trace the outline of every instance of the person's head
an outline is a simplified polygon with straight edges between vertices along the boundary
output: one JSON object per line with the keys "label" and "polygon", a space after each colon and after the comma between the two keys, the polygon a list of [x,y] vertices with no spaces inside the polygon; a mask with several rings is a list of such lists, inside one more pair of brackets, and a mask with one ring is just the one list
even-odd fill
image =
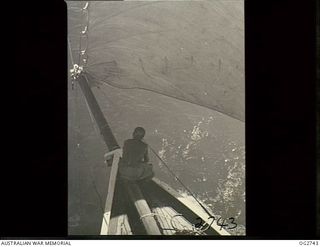
{"label": "person's head", "polygon": [[145,129],[141,127],[136,127],[133,133],[133,138],[138,140],[142,140],[145,135]]}

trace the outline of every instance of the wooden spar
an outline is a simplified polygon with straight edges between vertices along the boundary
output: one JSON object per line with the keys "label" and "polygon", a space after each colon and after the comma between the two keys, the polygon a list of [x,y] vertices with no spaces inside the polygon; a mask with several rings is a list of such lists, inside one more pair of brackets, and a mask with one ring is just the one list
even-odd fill
{"label": "wooden spar", "polygon": [[108,186],[108,190],[102,222],[100,233],[102,235],[107,235],[109,227],[112,206],[114,195],[116,181],[118,169],[118,163],[121,156],[122,152],[106,120],[91,89],[88,84],[87,78],[83,75],[79,75],[78,82],[83,93],[85,97],[91,112],[97,124],[104,141],[106,144],[109,151],[109,156],[113,155],[112,167],[111,169],[109,182]]}
{"label": "wooden spar", "polygon": [[99,128],[101,134],[107,146],[109,151],[119,148],[119,146],[113,134],[109,125],[106,120],[90,87],[89,87],[87,79],[85,75],[80,75],[78,79],[78,82],[84,95],[96,122]]}
{"label": "wooden spar", "polygon": [[[98,126],[103,139],[107,146],[109,151],[115,150],[120,148],[110,128],[90,87],[89,87],[87,78],[85,74],[81,74],[78,79],[78,82],[87,102],[91,112]],[[154,218],[155,217],[147,217],[147,214],[151,214],[151,211],[139,187],[135,183],[135,186],[127,186],[129,196],[133,202],[140,216],[147,233],[147,234],[152,235],[161,235],[160,231]],[[108,191],[108,195],[105,208],[104,217],[105,218],[102,223],[101,234],[108,234],[108,226],[111,213],[112,202],[115,189],[115,184],[117,176],[118,168],[118,164],[121,154],[120,155],[121,150],[114,153],[113,167],[111,171],[110,178],[109,186]]]}
{"label": "wooden spar", "polygon": [[134,204],[140,216],[140,220],[141,220],[145,228],[147,233],[150,235],[162,235],[156,222],[154,218],[154,216],[149,207],[146,201],[143,196],[139,187],[136,183],[127,181],[124,183],[127,191],[128,191],[129,197]]}

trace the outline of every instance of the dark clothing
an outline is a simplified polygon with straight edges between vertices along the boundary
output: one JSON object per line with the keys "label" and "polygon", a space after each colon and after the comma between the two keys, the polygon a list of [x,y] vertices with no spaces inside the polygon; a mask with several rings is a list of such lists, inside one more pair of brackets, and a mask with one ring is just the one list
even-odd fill
{"label": "dark clothing", "polygon": [[133,139],[129,139],[124,142],[122,159],[121,163],[125,166],[135,166],[141,162],[146,163],[149,161],[148,152],[148,145],[143,142],[139,140]]}
{"label": "dark clothing", "polygon": [[139,140],[135,139],[129,139],[124,142],[122,158],[121,159],[119,169],[120,174],[123,178],[131,180],[140,180],[153,177],[152,165],[148,164],[149,160],[148,153],[148,145],[143,142]]}

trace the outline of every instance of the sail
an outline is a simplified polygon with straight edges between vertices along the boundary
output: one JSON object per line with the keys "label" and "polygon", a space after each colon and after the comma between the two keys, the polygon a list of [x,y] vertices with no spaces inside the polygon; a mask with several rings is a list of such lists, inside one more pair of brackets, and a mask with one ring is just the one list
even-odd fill
{"label": "sail", "polygon": [[[88,61],[86,70],[97,83],[105,83],[119,88],[148,90],[160,94],[186,101],[212,109],[242,121],[245,119],[244,94],[244,23],[243,2],[237,0],[219,1],[105,1],[90,2],[88,34]],[[79,36],[79,29],[73,33],[75,44]],[[79,19],[73,21],[79,24]]]}

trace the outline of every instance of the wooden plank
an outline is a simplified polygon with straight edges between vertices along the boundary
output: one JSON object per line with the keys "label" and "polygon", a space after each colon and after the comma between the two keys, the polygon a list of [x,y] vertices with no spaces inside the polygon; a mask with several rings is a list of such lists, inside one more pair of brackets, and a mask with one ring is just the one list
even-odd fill
{"label": "wooden plank", "polygon": [[118,223],[120,215],[116,215],[118,216],[114,216],[111,218],[110,219],[108,227],[107,235],[117,235],[118,225]]}
{"label": "wooden plank", "polygon": [[110,225],[108,233],[108,235],[131,235],[133,234],[131,228],[129,224],[128,215],[126,214],[122,214],[115,216],[110,219]]}
{"label": "wooden plank", "polygon": [[172,227],[170,223],[170,220],[168,219],[169,215],[168,216],[165,212],[164,213],[160,207],[156,207],[151,210],[155,213],[155,217],[160,226],[160,230],[162,231],[163,235],[172,235],[176,232],[173,230],[172,231]]}
{"label": "wooden plank", "polygon": [[[208,220],[208,215],[199,205],[194,199],[184,197],[180,195],[180,194],[167,184],[163,182],[156,178],[153,178],[152,181],[161,188],[167,192],[174,197],[181,203],[197,215],[205,222],[210,225],[210,223],[211,225],[211,229],[218,233],[220,235],[228,236],[232,234],[223,229],[220,229],[221,227],[217,225],[216,221],[215,221],[211,224],[211,221],[212,220]],[[207,210],[210,212],[210,209]],[[214,216],[213,212],[212,215]]]}
{"label": "wooden plank", "polygon": [[188,221],[179,213],[171,207],[167,206],[163,206],[156,209],[154,210],[159,213],[162,217],[161,227],[165,229],[175,229],[173,230],[164,230],[164,234],[167,235],[172,235],[176,233],[177,231],[188,230],[192,231],[193,229],[192,224]]}
{"label": "wooden plank", "polygon": [[119,216],[117,228],[117,235],[132,235],[131,227],[130,226],[128,222],[128,216],[127,214],[123,214]]}
{"label": "wooden plank", "polygon": [[[170,218],[173,218],[172,223],[174,228],[178,229],[179,230],[183,230],[187,229],[188,230],[192,230],[192,224],[184,218],[184,217],[171,207],[163,207],[163,209]],[[181,215],[182,216],[177,216],[177,215]]]}
{"label": "wooden plank", "polygon": [[[163,231],[164,235],[172,235],[176,233],[176,230],[193,230],[192,223],[191,223],[182,216],[180,212],[176,211],[173,207],[165,205],[163,203],[159,197],[151,193],[148,193],[149,197],[148,197],[152,203],[152,211],[156,213],[156,218],[158,221],[160,225],[160,229]],[[162,230],[164,229],[176,229],[174,230]]]}
{"label": "wooden plank", "polygon": [[153,214],[150,209],[150,208],[141,192],[140,188],[137,184],[133,182],[125,181],[124,184],[127,191],[129,195],[129,197],[134,204],[137,210],[141,220],[145,228],[148,235],[162,235],[154,218]]}
{"label": "wooden plank", "polygon": [[[120,159],[122,155],[122,149],[117,149],[109,153],[111,156],[113,153],[113,159],[110,176],[108,188],[107,197],[104,212],[101,229],[100,234],[101,235],[108,235],[109,226],[110,222],[111,212],[114,196],[116,181],[118,170],[118,164]],[[109,154],[105,155],[106,156]]]}

